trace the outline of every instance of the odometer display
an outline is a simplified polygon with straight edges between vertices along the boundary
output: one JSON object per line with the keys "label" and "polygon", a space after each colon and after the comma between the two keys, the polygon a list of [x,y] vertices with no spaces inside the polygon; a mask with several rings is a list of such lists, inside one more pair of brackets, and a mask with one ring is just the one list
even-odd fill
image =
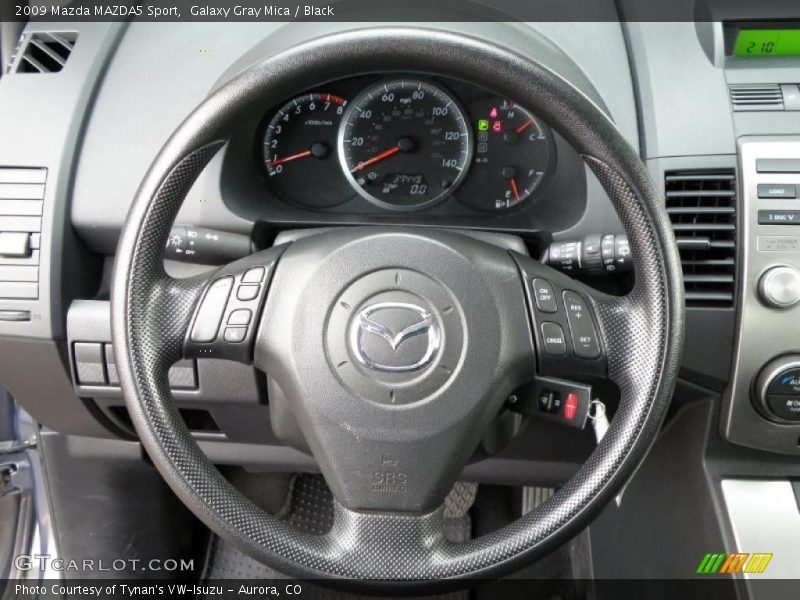
{"label": "odometer display", "polygon": [[342,122],[338,141],[340,162],[347,178],[360,195],[379,206],[397,210],[410,210],[424,208],[450,195],[464,178],[471,159],[472,145],[470,128],[458,103],[442,88],[425,81],[405,79],[378,83],[367,89],[353,101]]}

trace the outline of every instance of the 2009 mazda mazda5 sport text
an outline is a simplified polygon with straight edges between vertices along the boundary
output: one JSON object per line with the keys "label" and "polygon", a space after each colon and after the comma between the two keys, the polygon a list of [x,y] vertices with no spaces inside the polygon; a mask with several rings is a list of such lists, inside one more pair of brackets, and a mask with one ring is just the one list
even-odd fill
{"label": "2009 mazda mazda5 sport text", "polygon": [[7,597],[353,597],[441,595],[460,598],[796,598],[800,588],[800,228],[800,12],[794,3],[583,1],[564,6],[534,2],[286,3],[45,1],[0,5],[0,428],[0,566]]}

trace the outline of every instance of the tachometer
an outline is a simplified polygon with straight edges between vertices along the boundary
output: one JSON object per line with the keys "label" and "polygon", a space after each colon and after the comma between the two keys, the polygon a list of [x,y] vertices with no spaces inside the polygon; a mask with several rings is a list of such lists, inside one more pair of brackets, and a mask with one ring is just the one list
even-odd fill
{"label": "tachometer", "polygon": [[354,195],[346,180],[342,175],[336,157],[336,137],[347,103],[344,98],[326,93],[313,93],[297,97],[287,103],[277,111],[267,126],[263,142],[263,157],[272,190],[278,197],[311,208],[328,208],[341,203]]}
{"label": "tachometer", "polygon": [[428,206],[451,194],[464,178],[471,158],[472,144],[470,129],[459,105],[444,89],[425,81],[405,79],[377,83],[355,98],[345,115],[339,133],[339,158],[346,177],[360,195],[379,206],[396,210],[413,210]]}
{"label": "tachometer", "polygon": [[554,163],[555,146],[550,131],[540,120],[525,109],[512,102],[498,98],[485,98],[469,105],[469,112],[473,119],[476,132],[476,150],[469,174],[458,194],[460,201],[480,210],[501,211],[518,207],[538,190],[551,170]]}

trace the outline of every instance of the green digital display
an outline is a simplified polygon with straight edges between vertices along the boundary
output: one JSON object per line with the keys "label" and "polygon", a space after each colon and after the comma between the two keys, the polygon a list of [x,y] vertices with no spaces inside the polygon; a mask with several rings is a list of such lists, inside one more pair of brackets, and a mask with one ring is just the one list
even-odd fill
{"label": "green digital display", "polygon": [[800,56],[800,29],[743,29],[739,31],[734,53],[738,57],[790,56]]}

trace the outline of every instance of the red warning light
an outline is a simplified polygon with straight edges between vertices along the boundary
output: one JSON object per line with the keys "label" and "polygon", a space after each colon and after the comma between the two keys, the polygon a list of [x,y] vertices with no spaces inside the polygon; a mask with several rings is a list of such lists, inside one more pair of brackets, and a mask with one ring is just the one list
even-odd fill
{"label": "red warning light", "polygon": [[500,121],[497,121],[493,122],[492,127],[493,132],[497,133],[501,132],[502,128],[502,124]]}

